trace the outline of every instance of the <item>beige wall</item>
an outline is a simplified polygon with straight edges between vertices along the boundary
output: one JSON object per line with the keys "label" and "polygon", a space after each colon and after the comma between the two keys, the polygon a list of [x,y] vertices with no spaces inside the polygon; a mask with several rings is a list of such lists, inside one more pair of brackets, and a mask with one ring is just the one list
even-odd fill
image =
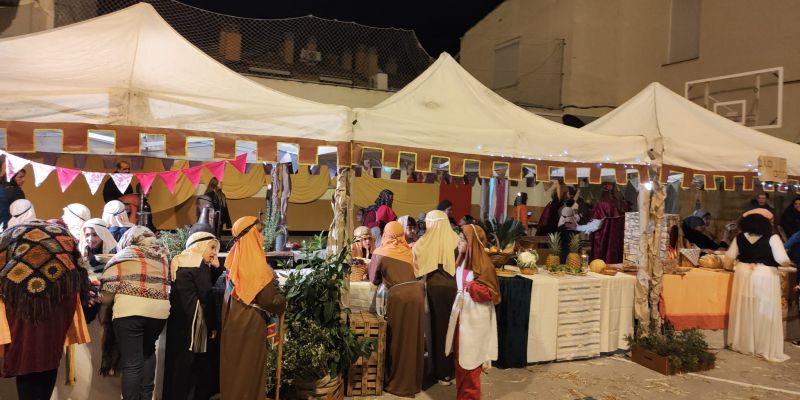
{"label": "beige wall", "polygon": [[395,92],[341,86],[298,81],[265,78],[247,75],[246,77],[260,84],[287,94],[306,99],[322,103],[342,105],[355,108],[358,107],[366,108],[374,106],[392,95]]}
{"label": "beige wall", "polygon": [[[746,0],[702,0],[700,31],[700,50],[698,59],[666,66],[671,0],[642,1],[638,0],[506,0],[464,35],[461,44],[461,64],[486,85],[492,88],[494,47],[514,37],[520,37],[520,78],[517,87],[498,90],[501,95],[517,103],[537,104],[537,93],[549,90],[548,83],[531,79],[537,68],[545,68],[548,64],[536,45],[561,38],[565,39],[562,104],[584,106],[619,105],[653,81],[659,81],[682,95],[686,81],[773,67],[784,66],[785,74],[783,127],[763,131],[788,140],[800,142],[800,81],[800,66],[800,47],[796,44],[800,34],[800,2],[789,0],[754,2]],[[564,112],[582,115],[601,116],[611,108],[574,109],[568,108]],[[764,90],[763,109],[774,108],[768,90]]]}

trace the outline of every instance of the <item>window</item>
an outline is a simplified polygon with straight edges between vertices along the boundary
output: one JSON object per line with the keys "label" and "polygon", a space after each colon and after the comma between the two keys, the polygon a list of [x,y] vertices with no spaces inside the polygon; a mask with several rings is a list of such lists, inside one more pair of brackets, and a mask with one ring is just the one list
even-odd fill
{"label": "window", "polygon": [[518,83],[519,51],[519,39],[516,39],[499,45],[495,48],[494,63],[494,89],[496,89],[513,86]]}
{"label": "window", "polygon": [[671,0],[671,8],[669,30],[667,62],[668,64],[699,58],[700,20],[701,0]]}

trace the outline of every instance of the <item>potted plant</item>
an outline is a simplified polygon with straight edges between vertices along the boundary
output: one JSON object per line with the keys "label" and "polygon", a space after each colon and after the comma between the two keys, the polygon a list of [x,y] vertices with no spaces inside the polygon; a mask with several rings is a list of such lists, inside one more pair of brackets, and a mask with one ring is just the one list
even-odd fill
{"label": "potted plant", "polygon": [[648,336],[641,335],[637,332],[633,337],[629,335],[625,339],[631,349],[631,357],[633,361],[662,374],[669,375],[680,373],[703,371],[714,368],[716,358],[715,354],[710,352],[703,333],[697,329],[692,329],[684,331],[676,331],[666,322],[660,332],[651,329],[654,333]]}
{"label": "potted plant", "polygon": [[520,269],[520,272],[525,275],[531,275],[536,274],[538,270],[537,263],[539,256],[537,251],[533,249],[529,249],[519,253],[517,256],[517,265]]}
{"label": "potted plant", "polygon": [[350,271],[350,266],[346,261],[349,245],[337,253],[323,259],[319,255],[326,242],[321,234],[308,241],[303,242],[304,259],[296,264],[296,272],[291,274],[281,289],[288,301],[285,319],[285,337],[282,381],[290,387],[292,398],[343,398],[342,376],[359,357],[371,355],[374,347],[373,341],[357,339],[346,323],[350,310],[341,305],[341,290]]}

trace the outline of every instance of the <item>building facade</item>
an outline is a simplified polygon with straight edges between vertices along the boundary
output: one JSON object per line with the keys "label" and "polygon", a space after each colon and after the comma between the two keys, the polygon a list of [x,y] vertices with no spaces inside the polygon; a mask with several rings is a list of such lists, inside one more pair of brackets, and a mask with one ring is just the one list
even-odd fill
{"label": "building facade", "polygon": [[[587,119],[600,116],[627,100],[651,82],[658,81],[680,94],[685,95],[687,82],[774,68],[768,71],[692,85],[687,97],[698,103],[749,126],[767,126],[763,132],[794,142],[800,142],[800,50],[796,43],[800,35],[800,3],[790,0],[756,2],[741,0],[506,0],[467,32],[461,39],[460,63],[471,73],[486,85],[513,102],[547,116],[571,114]],[[781,101],[777,83],[779,71],[782,66],[783,88]]]}

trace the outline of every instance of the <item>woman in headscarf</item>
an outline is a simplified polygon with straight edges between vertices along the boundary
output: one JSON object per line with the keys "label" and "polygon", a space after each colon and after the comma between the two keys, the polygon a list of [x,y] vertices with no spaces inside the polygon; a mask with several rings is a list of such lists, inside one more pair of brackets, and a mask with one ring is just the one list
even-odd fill
{"label": "woman in headscarf", "polygon": [[723,242],[716,242],[706,234],[706,228],[707,226],[705,220],[701,217],[692,215],[683,220],[681,228],[683,232],[684,238],[701,249],[708,251],[712,251],[728,247],[727,243]]}
{"label": "woman in headscarf", "polygon": [[210,340],[216,338],[218,320],[214,300],[212,296],[212,277],[211,268],[219,268],[218,254],[219,243],[213,235],[205,232],[197,232],[188,238],[185,250],[172,259],[170,277],[172,283],[170,294],[170,313],[167,325],[165,372],[163,394],[162,399],[198,399],[207,400],[214,394],[210,384],[215,378],[211,373],[212,367],[207,352],[207,345]]}
{"label": "woman in headscarf", "polygon": [[781,215],[780,224],[787,238],[793,236],[796,232],[800,232],[800,196],[797,196]]}
{"label": "woman in headscarf", "polygon": [[102,219],[106,224],[108,228],[115,240],[120,241],[121,238],[127,230],[135,225],[129,221],[124,202],[113,200],[105,204],[103,212]]}
{"label": "woman in headscarf", "polygon": [[87,262],[92,268],[94,272],[101,272],[106,263],[96,259],[95,255],[104,254],[112,254],[116,253],[117,242],[102,219],[94,218],[86,221],[82,226],[83,233],[80,238],[80,243],[79,247],[82,255]]}
{"label": "woman in headscarf", "polygon": [[404,235],[407,242],[412,249],[418,237],[417,232],[417,221],[409,215],[400,216],[397,221],[404,227]]}
{"label": "woman in headscarf", "polygon": [[519,221],[523,228],[527,231],[528,227],[528,209],[527,204],[528,196],[526,192],[521,192],[516,195],[514,202],[514,207],[511,213],[511,218]]}
{"label": "woman in headscarf", "polygon": [[736,262],[732,288],[728,328],[728,344],[732,350],[745,354],[759,356],[774,362],[780,362],[790,359],[784,352],[784,333],[783,329],[780,275],[777,266],[790,264],[789,258],[778,235],[772,233],[772,212],[763,208],[757,208],[744,213],[739,222],[740,233],[732,242],[724,258],[726,266],[732,266]]}
{"label": "woman in headscarf", "polygon": [[9,210],[11,218],[8,222],[7,228],[9,228],[29,222],[37,219],[36,213],[32,203],[28,200],[24,199],[14,201],[10,206]]}
{"label": "woman in headscarf", "polygon": [[3,378],[16,377],[18,398],[23,400],[30,399],[49,399],[56,383],[57,370],[66,344],[88,342],[88,333],[80,304],[80,298],[86,288],[81,283],[82,277],[78,251],[74,240],[67,229],[40,221],[32,221],[6,230],[0,237],[0,288],[3,294],[0,304],[0,344],[6,344],[2,374]]}
{"label": "woman in headscarf", "polygon": [[357,227],[354,232],[354,238],[356,239],[351,248],[351,258],[359,258],[370,259],[375,249],[374,239],[369,229],[364,226]]}
{"label": "woman in headscarf", "polygon": [[204,194],[210,198],[213,209],[220,212],[219,220],[217,225],[220,229],[223,227],[231,227],[232,223],[227,203],[227,199],[217,178],[213,177],[210,181]]}
{"label": "woman in headscarf", "polygon": [[391,221],[385,227],[382,242],[372,257],[369,267],[369,280],[376,285],[382,285],[388,293],[385,307],[388,326],[386,368],[384,389],[391,394],[403,397],[412,397],[421,391],[424,368],[424,343],[423,332],[424,296],[422,283],[417,281],[411,251],[404,237],[404,229],[397,221]]}
{"label": "woman in headscarf", "polygon": [[397,220],[397,216],[392,208],[393,202],[393,192],[388,189],[383,189],[380,193],[374,204],[367,209],[364,219],[364,225],[369,228],[379,247],[382,238],[382,233],[386,223]]}
{"label": "woman in headscarf", "polygon": [[454,365],[452,356],[445,356],[445,343],[449,318],[457,290],[456,281],[454,277],[456,266],[456,251],[460,240],[458,234],[451,228],[448,217],[444,212],[437,210],[429,212],[426,216],[426,233],[416,244],[413,249],[418,271],[417,275],[422,277],[425,284],[429,318],[425,323],[430,327],[426,331],[430,333],[428,343],[431,350],[429,354],[433,362],[433,375],[442,384],[449,384],[454,376]]}
{"label": "woman in headscarf", "polygon": [[483,365],[498,358],[497,324],[494,306],[500,303],[501,297],[494,266],[484,249],[488,242],[483,228],[473,225],[462,226],[463,238],[459,243],[459,256],[457,262],[459,266],[455,271],[458,291],[451,313],[446,342],[446,354],[454,353],[457,396],[459,400],[480,400],[480,377]]}
{"label": "woman in headscarf", "polygon": [[88,207],[79,203],[72,203],[63,208],[63,212],[62,219],[67,226],[70,232],[77,241],[80,241],[83,235],[82,232],[82,227],[85,222],[91,218],[91,213]]}
{"label": "woman in headscarf", "polygon": [[262,230],[255,217],[249,216],[238,219],[232,227],[235,242],[226,260],[225,266],[228,270],[228,285],[222,312],[220,392],[222,399],[265,399],[266,394],[267,332],[269,314],[280,314],[286,309],[286,300],[280,293],[272,271],[267,263],[263,247]]}
{"label": "woman in headscarf", "polygon": [[[125,232],[117,245],[117,253],[108,263],[100,280],[102,284],[101,291],[104,310],[101,310],[101,322],[112,320],[115,343],[119,350],[122,376],[122,399],[151,399],[153,395],[156,363],[155,345],[170,313],[167,255],[167,250],[159,245],[153,232],[142,226],[135,226]],[[107,352],[113,351],[113,347],[103,347],[103,363],[111,357]]]}
{"label": "woman in headscarf", "polygon": [[24,169],[22,169],[12,176],[10,180],[7,180],[5,175],[0,175],[0,223],[4,226],[8,227],[8,222],[11,217],[9,210],[10,205],[17,200],[26,198],[24,192],[21,187],[25,180],[26,173]]}

